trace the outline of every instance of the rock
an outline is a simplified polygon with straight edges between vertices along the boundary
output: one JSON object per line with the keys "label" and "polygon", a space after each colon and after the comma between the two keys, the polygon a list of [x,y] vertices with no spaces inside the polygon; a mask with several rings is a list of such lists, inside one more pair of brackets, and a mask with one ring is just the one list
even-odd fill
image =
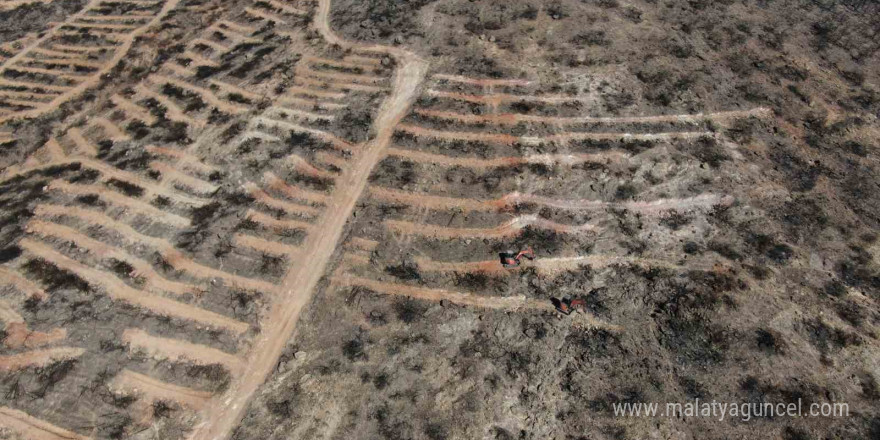
{"label": "rock", "polygon": [[299,360],[303,359],[306,355],[306,352],[304,351],[298,351],[294,353],[294,358],[298,360]]}

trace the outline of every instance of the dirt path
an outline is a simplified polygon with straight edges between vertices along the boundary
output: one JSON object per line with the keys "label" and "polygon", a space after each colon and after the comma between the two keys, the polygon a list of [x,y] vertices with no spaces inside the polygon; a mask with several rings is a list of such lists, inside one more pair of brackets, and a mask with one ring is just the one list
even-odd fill
{"label": "dirt path", "polygon": [[[275,368],[284,348],[295,329],[301,312],[311,299],[342,234],[345,225],[359,197],[366,187],[369,174],[383,156],[390,142],[394,127],[405,115],[414,101],[427,71],[427,63],[414,55],[400,49],[375,46],[358,46],[356,50],[383,53],[396,57],[399,65],[394,81],[392,94],[385,101],[374,124],[375,138],[355,151],[351,164],[337,180],[336,190],[326,202],[327,207],[318,223],[323,227],[309,235],[302,247],[302,254],[285,278],[276,299],[263,323],[263,330],[247,357],[250,361],[242,374],[220,398],[213,400],[203,414],[203,422],[196,427],[189,438],[196,440],[219,440],[228,438],[243,416],[253,395]],[[334,35],[329,26],[330,0],[320,0],[314,25],[329,44],[337,44],[345,48],[353,48],[353,44],[342,40]]]}
{"label": "dirt path", "polygon": [[0,425],[17,433],[30,440],[86,440],[89,438],[66,430],[31,416],[23,412],[6,407],[0,407]]}

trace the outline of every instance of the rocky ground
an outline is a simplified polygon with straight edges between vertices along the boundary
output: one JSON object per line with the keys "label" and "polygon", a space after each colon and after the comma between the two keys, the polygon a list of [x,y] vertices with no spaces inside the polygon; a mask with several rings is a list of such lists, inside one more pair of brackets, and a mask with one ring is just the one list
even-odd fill
{"label": "rocky ground", "polygon": [[[376,1],[138,2],[109,0],[76,7],[67,1],[7,6],[0,13],[24,19],[0,32],[0,164],[0,320],[4,326],[0,359],[0,438],[464,439],[821,438],[859,439],[880,437],[880,313],[878,148],[880,8],[873,2],[773,1]],[[847,403],[846,417],[757,417],[753,419],[615,416],[615,404],[641,402],[693,402]],[[537,257],[514,269],[501,268],[497,253],[533,247]],[[554,311],[552,298],[583,297],[587,307],[567,316]]]}

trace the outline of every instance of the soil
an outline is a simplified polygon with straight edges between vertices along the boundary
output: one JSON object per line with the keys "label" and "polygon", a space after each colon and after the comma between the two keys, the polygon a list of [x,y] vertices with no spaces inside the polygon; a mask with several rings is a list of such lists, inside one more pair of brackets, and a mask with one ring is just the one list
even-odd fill
{"label": "soil", "polygon": [[[0,80],[0,439],[407,439],[876,438],[880,436],[878,342],[880,287],[878,170],[878,6],[872,2],[766,1],[423,1],[277,0],[230,2],[202,0],[1,3]],[[844,417],[634,417],[614,414],[620,404],[694,401],[849,405]],[[511,269],[501,266],[498,253],[532,248],[536,256]],[[554,309],[560,298],[581,298],[585,304],[567,316]]]}

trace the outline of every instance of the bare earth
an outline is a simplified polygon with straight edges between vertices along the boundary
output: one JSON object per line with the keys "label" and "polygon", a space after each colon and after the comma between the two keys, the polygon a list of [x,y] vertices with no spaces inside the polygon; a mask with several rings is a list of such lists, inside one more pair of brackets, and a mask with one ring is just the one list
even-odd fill
{"label": "bare earth", "polygon": [[[0,1],[0,422],[1,439],[707,439],[880,439],[880,259],[880,179],[877,171],[880,105],[880,6],[871,2],[784,1],[450,0],[377,1],[329,0],[97,0]],[[622,404],[695,401],[820,405],[846,404],[846,414],[835,416],[674,417],[618,415]],[[537,257],[514,268],[502,268],[497,254],[532,247]],[[556,298],[582,298],[586,307],[566,316],[554,308]]]}

